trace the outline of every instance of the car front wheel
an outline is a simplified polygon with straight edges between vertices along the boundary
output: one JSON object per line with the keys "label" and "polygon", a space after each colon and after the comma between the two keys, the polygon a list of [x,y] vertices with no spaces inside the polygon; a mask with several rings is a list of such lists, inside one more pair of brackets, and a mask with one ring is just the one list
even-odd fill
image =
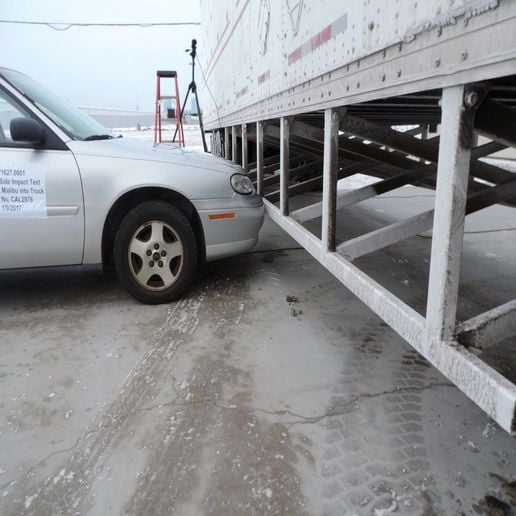
{"label": "car front wheel", "polygon": [[121,223],[115,238],[114,261],[118,278],[127,291],[136,299],[147,304],[156,304],[169,302],[178,299],[189,285],[197,264],[197,255],[196,240],[191,224],[180,210],[162,201],[150,201],[139,204],[128,213]]}

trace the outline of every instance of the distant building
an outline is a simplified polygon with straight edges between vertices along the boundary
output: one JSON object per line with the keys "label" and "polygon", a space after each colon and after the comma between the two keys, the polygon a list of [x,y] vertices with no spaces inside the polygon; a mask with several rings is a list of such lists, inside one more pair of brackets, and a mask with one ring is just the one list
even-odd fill
{"label": "distant building", "polygon": [[106,127],[112,129],[121,128],[152,127],[154,124],[154,113],[141,111],[106,108],[84,107],[79,107],[79,109],[93,118]]}
{"label": "distant building", "polygon": [[[155,116],[154,112],[148,112],[133,110],[126,110],[110,108],[78,107],[81,111],[87,114],[109,129],[136,128],[147,128],[154,127],[154,120]],[[193,111],[186,109],[182,120],[186,124],[192,123],[197,123],[197,109]],[[162,110],[162,124],[175,124],[177,120],[168,118],[168,109],[175,109],[175,105]],[[195,99],[193,99],[193,106],[195,103]],[[194,118],[192,121],[192,115]]]}

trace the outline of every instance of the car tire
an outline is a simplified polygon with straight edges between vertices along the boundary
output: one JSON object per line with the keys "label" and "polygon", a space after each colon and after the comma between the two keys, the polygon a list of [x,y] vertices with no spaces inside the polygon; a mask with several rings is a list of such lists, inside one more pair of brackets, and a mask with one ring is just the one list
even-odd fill
{"label": "car tire", "polygon": [[189,221],[180,210],[163,201],[148,201],[138,205],[128,212],[119,227],[115,238],[114,251],[115,270],[122,285],[135,299],[146,304],[158,304],[170,302],[179,298],[189,286],[197,265],[197,248],[195,234]]}

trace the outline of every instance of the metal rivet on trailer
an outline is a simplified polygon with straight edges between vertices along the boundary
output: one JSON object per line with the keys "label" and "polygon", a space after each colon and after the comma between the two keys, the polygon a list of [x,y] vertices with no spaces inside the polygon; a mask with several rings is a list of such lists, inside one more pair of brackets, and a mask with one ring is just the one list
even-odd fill
{"label": "metal rivet on trailer", "polygon": [[368,28],[370,31],[373,30],[375,25],[373,21],[372,21],[368,24]]}
{"label": "metal rivet on trailer", "polygon": [[464,98],[464,102],[467,107],[473,107],[477,105],[480,98],[478,92],[474,91],[470,91],[466,93]]}
{"label": "metal rivet on trailer", "polygon": [[435,67],[439,67],[441,63],[441,59],[440,58],[436,58],[438,59],[435,59],[434,63]]}
{"label": "metal rivet on trailer", "polygon": [[402,73],[401,69],[400,71],[399,69],[397,72],[397,77],[401,77]]}
{"label": "metal rivet on trailer", "polygon": [[465,50],[464,49],[461,53],[461,56],[462,60],[466,60],[468,56],[468,52]]}
{"label": "metal rivet on trailer", "polygon": [[356,87],[359,88],[360,88],[360,82],[357,82],[357,83]]}
{"label": "metal rivet on trailer", "polygon": [[386,75],[387,74],[383,73],[381,79],[383,83],[386,79]]}

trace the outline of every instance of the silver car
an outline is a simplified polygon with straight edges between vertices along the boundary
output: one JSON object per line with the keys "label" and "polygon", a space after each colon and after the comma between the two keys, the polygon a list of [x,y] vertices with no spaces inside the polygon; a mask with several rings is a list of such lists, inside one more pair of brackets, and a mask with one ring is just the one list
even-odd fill
{"label": "silver car", "polygon": [[145,303],[162,303],[177,299],[189,285],[199,263],[244,252],[255,245],[263,219],[264,210],[262,201],[242,168],[210,155],[164,145],[154,147],[149,143],[117,138],[95,121],[61,100],[26,75],[0,67],[0,269],[87,264],[113,265],[120,281],[131,295]]}

